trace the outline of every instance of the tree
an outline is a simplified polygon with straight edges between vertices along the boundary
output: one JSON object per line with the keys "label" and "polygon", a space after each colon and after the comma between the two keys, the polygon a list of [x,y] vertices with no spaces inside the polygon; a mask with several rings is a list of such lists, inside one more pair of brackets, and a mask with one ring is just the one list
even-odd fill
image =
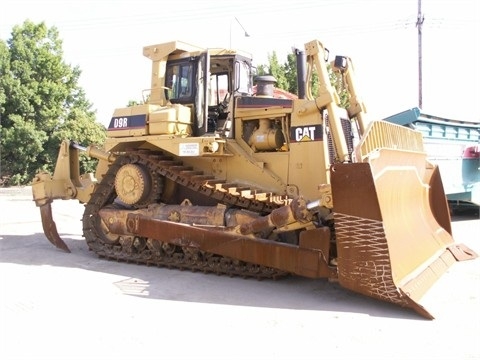
{"label": "tree", "polygon": [[24,121],[19,115],[11,115],[9,119],[11,126],[2,128],[2,134],[1,143],[2,149],[1,156],[2,166],[1,170],[2,174],[1,178],[3,185],[16,184],[22,184],[27,183],[31,176],[35,171],[36,155],[42,151],[44,142],[47,141],[46,133],[37,131],[33,123]]}
{"label": "tree", "polygon": [[272,75],[276,80],[276,87],[281,89],[288,90],[288,85],[289,87],[288,81],[285,75],[284,65],[281,65],[278,60],[278,57],[275,51],[270,54],[269,53],[268,58],[269,64],[267,65],[263,64],[257,67],[258,75]]}
{"label": "tree", "polygon": [[[259,75],[271,74],[277,79],[276,87],[287,91],[294,94],[298,94],[297,71],[297,59],[295,53],[289,53],[285,62],[281,65],[275,52],[273,52],[268,58],[269,64],[260,64],[257,68]],[[330,81],[337,91],[340,97],[340,105],[346,109],[348,106],[348,93],[343,79],[341,75],[331,70],[330,63],[328,65]],[[315,69],[312,75],[312,95],[317,97],[318,89],[318,76]]]}
{"label": "tree", "polygon": [[1,115],[4,111],[3,105],[5,104],[6,100],[5,88],[4,84],[7,80],[7,75],[9,72],[9,62],[10,64],[8,48],[4,41],[0,40],[0,127],[1,125]]}
{"label": "tree", "polygon": [[288,88],[284,89],[291,93],[298,94],[297,70],[297,64],[296,55],[292,53],[287,54],[287,58],[286,62],[283,67],[285,72],[285,76],[287,83]]}
{"label": "tree", "polygon": [[[27,20],[20,26],[15,26],[7,42],[0,41],[0,113],[1,119],[0,130],[2,134],[0,141],[1,148],[0,159],[1,163],[0,176],[7,185],[26,184],[31,180],[37,170],[42,169],[53,172],[60,143],[63,139],[69,139],[84,143],[103,144],[107,133],[104,126],[95,121],[95,112],[91,110],[92,105],[86,98],[84,91],[78,84],[81,72],[78,66],[72,67],[63,60],[62,42],[55,27],[47,28],[44,22],[36,24]],[[83,160],[81,164],[82,171],[90,171],[94,170],[92,161]]]}

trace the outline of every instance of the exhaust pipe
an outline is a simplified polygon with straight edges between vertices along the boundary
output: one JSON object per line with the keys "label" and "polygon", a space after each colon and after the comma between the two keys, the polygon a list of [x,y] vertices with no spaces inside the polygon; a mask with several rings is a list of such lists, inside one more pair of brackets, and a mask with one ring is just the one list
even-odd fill
{"label": "exhaust pipe", "polygon": [[297,76],[297,84],[298,94],[297,94],[299,99],[305,99],[306,97],[306,56],[304,51],[297,49],[293,49],[294,52],[296,56]]}

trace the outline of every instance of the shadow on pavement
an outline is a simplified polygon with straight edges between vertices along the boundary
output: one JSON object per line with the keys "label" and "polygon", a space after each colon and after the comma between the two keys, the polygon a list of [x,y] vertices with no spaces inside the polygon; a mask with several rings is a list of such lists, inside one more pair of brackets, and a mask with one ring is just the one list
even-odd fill
{"label": "shadow on pavement", "polygon": [[[316,280],[292,276],[277,280],[266,280],[246,279],[162,268],[152,267],[108,260],[98,257],[88,249],[86,243],[80,236],[75,238],[64,236],[64,240],[72,252],[66,253],[53,247],[43,235],[38,233],[29,236],[0,235],[0,262],[24,265],[74,268],[126,277],[120,280],[114,279],[111,283],[125,295],[145,298],[187,302],[288,309],[328,311],[340,312],[380,317],[421,320],[425,320],[411,310],[354,293],[337,284],[324,279]],[[88,294],[88,284],[79,282],[78,287],[85,287]]]}

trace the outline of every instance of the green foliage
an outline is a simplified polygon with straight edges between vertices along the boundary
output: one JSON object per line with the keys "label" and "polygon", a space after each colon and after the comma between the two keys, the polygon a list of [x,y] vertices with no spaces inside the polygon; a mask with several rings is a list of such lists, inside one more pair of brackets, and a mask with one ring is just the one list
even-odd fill
{"label": "green foliage", "polygon": [[334,86],[340,98],[340,103],[343,108],[348,108],[349,106],[349,96],[347,86],[342,75],[336,72],[330,71],[329,75],[332,86]]}
{"label": "green foliage", "polygon": [[127,106],[128,107],[136,106],[137,105],[141,105],[145,103],[142,101],[133,100],[129,100]]}
{"label": "green foliage", "polygon": [[[60,143],[64,139],[69,139],[86,144],[103,144],[106,134],[104,126],[95,121],[95,113],[91,110],[91,106],[78,82],[81,72],[79,68],[66,64],[63,58],[62,42],[55,27],[49,28],[43,23],[36,24],[27,20],[20,26],[14,26],[10,37],[6,42],[0,40],[0,113],[1,119],[0,130],[2,134],[0,141],[2,150],[0,154],[0,176],[6,184],[27,184],[33,177],[37,170],[42,169],[53,173]],[[81,165],[82,169],[92,169],[92,162],[84,160]]]}
{"label": "green foliage", "polygon": [[288,86],[285,90],[289,91],[289,92],[294,94],[298,94],[297,70],[296,58],[295,54],[291,53],[288,53],[286,62],[284,65],[285,77],[287,81]]}
{"label": "green foliage", "polygon": [[[274,76],[277,80],[276,87],[287,91],[294,94],[298,94],[296,54],[292,53],[287,54],[287,60],[281,65],[275,52],[273,52],[271,56],[268,57],[269,63],[268,65],[262,64],[257,67],[259,76],[269,74]],[[330,65],[328,65],[331,84],[335,87],[340,97],[340,105],[346,109],[348,106],[348,93],[341,75],[332,71]],[[318,74],[314,71],[312,75],[312,96],[318,96]]]}
{"label": "green foliage", "polygon": [[8,81],[9,77],[6,77],[10,70],[9,63],[10,65],[10,60],[8,48],[5,42],[0,39],[0,126],[1,124],[1,115],[4,111],[4,105],[6,101],[5,85]]}
{"label": "green foliage", "polygon": [[278,60],[278,58],[276,52],[274,52],[268,57],[269,61],[269,70],[270,74],[274,76],[277,81],[276,86],[282,89],[288,89],[288,82],[287,78],[285,74],[285,66],[280,64]]}
{"label": "green foliage", "polygon": [[26,183],[30,180],[31,175],[36,169],[32,168],[36,160],[36,154],[40,153],[43,149],[43,144],[47,139],[47,135],[42,131],[38,131],[32,122],[24,122],[20,115],[12,115],[9,119],[13,126],[2,128],[1,144],[2,148],[2,166],[1,170],[2,174],[2,182],[6,180],[13,185],[18,185]]}
{"label": "green foliage", "polygon": [[[67,118],[66,121],[59,125],[58,128],[53,137],[55,143],[59,143],[65,139],[71,139],[80,144],[96,145],[101,147],[105,139],[105,132],[99,130],[99,124],[92,121],[90,117],[85,112],[80,109],[72,109]],[[83,173],[90,172],[94,172],[98,161],[95,159],[91,159],[80,153],[81,162],[80,163],[80,171]],[[55,156],[58,155],[56,151]]]}
{"label": "green foliage", "polygon": [[285,74],[285,66],[279,63],[277,55],[275,51],[273,53],[268,55],[268,59],[269,63],[268,65],[262,64],[257,69],[258,75],[272,75],[276,80],[276,87],[287,90],[289,86],[288,80]]}

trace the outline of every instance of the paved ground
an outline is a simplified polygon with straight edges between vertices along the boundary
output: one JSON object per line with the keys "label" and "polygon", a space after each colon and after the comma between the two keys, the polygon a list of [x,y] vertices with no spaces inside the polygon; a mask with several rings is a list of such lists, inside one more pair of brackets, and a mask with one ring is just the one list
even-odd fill
{"label": "paved ground", "polygon": [[[75,201],[57,201],[52,205],[59,232],[73,252],[68,254],[55,249],[43,235],[39,212],[32,201],[29,188],[0,190],[0,359],[62,359],[209,359],[480,359],[480,260],[457,263],[434,286],[421,302],[437,317],[432,321],[424,320],[411,311],[354,294],[326,281],[293,278],[277,281],[256,281],[118,263],[99,259],[89,252],[82,238],[80,220],[83,208]],[[480,253],[480,220],[477,216],[457,219],[453,224],[455,238]]]}

